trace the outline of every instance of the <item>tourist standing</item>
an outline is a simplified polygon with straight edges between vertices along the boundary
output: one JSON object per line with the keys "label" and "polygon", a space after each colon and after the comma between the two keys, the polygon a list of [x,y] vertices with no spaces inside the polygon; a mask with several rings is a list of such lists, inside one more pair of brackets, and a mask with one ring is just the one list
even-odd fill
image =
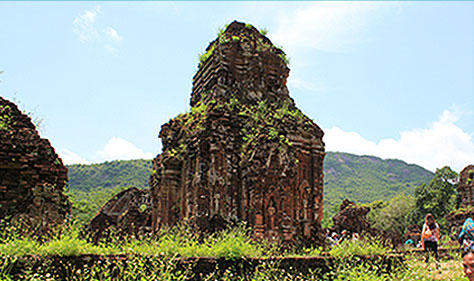
{"label": "tourist standing", "polygon": [[[438,261],[438,252],[439,230],[439,226],[436,222],[432,214],[430,213],[425,216],[425,222],[422,229],[421,241],[424,249],[426,253],[426,262],[428,262],[430,253],[432,252],[435,254],[436,262]],[[437,262],[436,264],[437,268],[438,266]]]}

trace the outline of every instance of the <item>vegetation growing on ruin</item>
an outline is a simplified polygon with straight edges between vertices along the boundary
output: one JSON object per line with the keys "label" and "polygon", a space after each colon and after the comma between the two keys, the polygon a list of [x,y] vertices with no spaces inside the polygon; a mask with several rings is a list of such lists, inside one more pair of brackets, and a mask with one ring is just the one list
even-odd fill
{"label": "vegetation growing on ruin", "polygon": [[312,121],[308,118],[297,108],[290,105],[286,100],[280,104],[269,104],[265,101],[261,101],[256,104],[244,104],[232,95],[225,106],[230,110],[237,113],[241,121],[242,126],[241,131],[242,140],[241,155],[250,154],[258,143],[258,139],[263,137],[270,141],[277,141],[280,149],[282,149],[293,146],[285,131],[278,129],[284,127],[282,124],[287,120],[293,121],[302,126],[313,126]]}
{"label": "vegetation growing on ruin", "polygon": [[7,130],[9,126],[11,118],[9,111],[10,111],[9,107],[8,105],[2,106],[4,105],[0,106],[0,130]]}
{"label": "vegetation growing on ruin", "polygon": [[280,108],[272,109],[265,101],[261,101],[256,105],[241,105],[240,108],[239,116],[246,118],[241,131],[243,143],[241,150],[241,155],[250,154],[255,148],[259,144],[257,140],[262,136],[271,141],[277,140],[280,148],[283,149],[293,145],[284,131],[279,130],[284,119],[291,119],[295,120],[300,124],[309,122],[298,108],[290,110],[287,102],[284,102]]}
{"label": "vegetation growing on ruin", "polygon": [[289,59],[283,51],[282,53],[278,54],[278,55],[286,65],[289,65],[290,63],[290,57]]}
{"label": "vegetation growing on ruin", "polygon": [[[290,65],[290,60],[288,56],[283,51],[281,46],[277,47],[272,47],[271,43],[267,43],[261,38],[245,38],[243,34],[238,35],[234,35],[228,36],[225,32],[227,28],[227,24],[224,28],[219,29],[217,36],[217,43],[222,45],[226,44],[230,42],[238,42],[250,40],[255,40],[257,44],[256,45],[256,52],[267,52],[276,53],[285,65]],[[208,50],[204,52],[199,54],[199,67],[201,67],[206,60],[212,55],[216,47],[215,43],[212,43]],[[262,36],[266,36],[268,33],[268,29],[264,28],[259,31]],[[247,29],[251,29],[254,27],[248,23],[244,25]]]}
{"label": "vegetation growing on ruin", "polygon": [[177,136],[167,135],[167,132],[162,133],[162,137],[165,141],[169,138],[176,142],[174,146],[166,148],[163,153],[172,158],[179,160],[183,160],[188,148],[188,141],[205,129],[205,124],[208,118],[210,108],[215,105],[216,101],[212,100],[207,103],[204,101],[207,95],[206,93],[201,93],[200,100],[192,107],[190,111],[179,115],[176,118],[172,119],[167,123],[174,127],[176,122],[180,128],[184,129]]}
{"label": "vegetation growing on ruin", "polygon": [[200,61],[199,66],[200,66],[211,56],[215,48],[215,45],[212,45],[207,51],[199,55],[199,63]]}

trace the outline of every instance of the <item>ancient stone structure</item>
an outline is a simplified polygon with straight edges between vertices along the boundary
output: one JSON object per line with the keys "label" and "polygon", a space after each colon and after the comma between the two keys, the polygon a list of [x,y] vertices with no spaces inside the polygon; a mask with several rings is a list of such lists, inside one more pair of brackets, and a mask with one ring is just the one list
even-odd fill
{"label": "ancient stone structure", "polygon": [[289,70],[284,52],[272,44],[270,40],[250,25],[234,21],[208,46],[193,80],[190,112],[178,116],[162,126],[160,134],[164,151],[154,159],[150,184],[153,196],[153,226],[156,230],[162,225],[171,225],[186,219],[202,231],[218,228],[229,221],[245,221],[254,231],[255,237],[274,237],[289,242],[310,240],[316,236],[322,218],[323,202],[323,162],[324,154],[323,131],[297,108],[288,91],[286,84]]}
{"label": "ancient stone structure", "polygon": [[461,171],[459,176],[459,180],[457,188],[461,199],[460,209],[454,211],[447,215],[447,220],[448,226],[450,230],[450,234],[452,239],[456,240],[462,226],[465,220],[470,217],[474,219],[474,165],[469,165]]}
{"label": "ancient stone structure", "polygon": [[406,232],[403,237],[404,237],[404,241],[406,241],[409,239],[413,240],[415,247],[418,243],[418,242],[421,238],[421,234],[422,228],[421,226],[416,224],[414,224],[407,226]]}
{"label": "ancient stone structure", "polygon": [[345,230],[350,232],[359,233],[366,232],[371,229],[370,225],[367,220],[367,215],[370,211],[370,207],[359,207],[356,203],[346,199],[340,204],[339,211],[333,218],[333,226],[332,230],[339,233]]}
{"label": "ancient stone structure", "polygon": [[341,204],[338,213],[333,218],[333,227],[330,228],[330,233],[334,232],[341,233],[345,230],[350,235],[356,233],[363,237],[368,235],[380,238],[395,247],[401,244],[402,242],[401,234],[396,231],[389,231],[373,228],[367,220],[367,214],[372,210],[368,207],[362,206],[358,206],[355,202],[345,199]]}
{"label": "ancient stone structure", "polygon": [[50,225],[62,223],[70,211],[70,204],[62,191],[67,180],[67,169],[63,164],[48,140],[40,137],[30,118],[21,112],[14,103],[0,97],[0,219],[22,220],[25,225],[30,226],[36,234],[42,234],[48,231]]}
{"label": "ancient stone structure", "polygon": [[470,206],[470,207],[458,209],[450,213],[446,216],[449,232],[449,234],[452,239],[453,240],[457,240],[457,238],[460,232],[461,228],[465,221],[469,217],[474,219],[474,206]]}
{"label": "ancient stone structure", "polygon": [[105,204],[92,219],[87,228],[88,232],[92,235],[93,242],[97,242],[99,238],[106,236],[112,226],[119,235],[124,234],[132,234],[139,235],[144,233],[151,232],[151,218],[152,207],[150,190],[144,190],[133,187],[119,193]]}
{"label": "ancient stone structure", "polygon": [[470,206],[474,206],[474,165],[470,165],[466,167],[461,171],[459,179],[458,190],[460,194],[461,200],[461,207],[465,208]]}

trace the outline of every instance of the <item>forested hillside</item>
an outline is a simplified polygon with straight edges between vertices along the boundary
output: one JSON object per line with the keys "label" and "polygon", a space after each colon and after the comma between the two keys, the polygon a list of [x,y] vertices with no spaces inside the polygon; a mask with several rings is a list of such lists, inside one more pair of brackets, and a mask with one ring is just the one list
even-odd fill
{"label": "forested hillside", "polygon": [[69,181],[68,188],[74,190],[89,191],[94,189],[119,187],[130,187],[134,186],[140,188],[144,188],[148,187],[148,181],[152,167],[151,160],[137,159],[139,160],[116,161],[106,162],[98,164],[84,165],[85,164],[71,165],[67,165],[68,171]]}
{"label": "forested hillside", "polygon": [[[417,165],[411,165],[399,160],[385,160],[371,156],[359,156],[347,153],[327,152],[324,164],[325,177],[324,190],[324,209],[326,213],[333,214],[341,202],[346,198],[359,203],[365,203],[380,200],[388,201],[398,194],[412,195],[415,188],[421,184],[430,182],[435,174]],[[69,194],[75,197],[75,201],[95,201],[91,196],[95,194],[101,198],[99,205],[106,201],[106,196],[113,194],[127,187],[147,188],[152,167],[151,160],[141,160],[115,161],[89,165],[69,165]],[[95,211],[88,210],[89,216]]]}
{"label": "forested hillside", "polygon": [[421,184],[430,182],[435,174],[419,166],[406,163],[400,160],[391,159],[387,160],[372,156],[359,156],[347,153],[331,152],[327,152],[324,163],[325,178],[324,191],[325,209],[333,211],[334,205],[339,206],[340,202],[346,198],[359,203],[364,203],[371,202],[375,200],[388,200],[399,194],[408,194],[412,195],[415,188]]}
{"label": "forested hillside", "polygon": [[114,161],[88,165],[67,165],[69,180],[68,188],[66,193],[69,197],[72,204],[72,218],[80,225],[88,224],[91,219],[103,205],[115,195],[121,191],[131,187],[148,188],[148,181],[151,171],[151,160],[147,160],[139,159],[140,160],[118,161]]}

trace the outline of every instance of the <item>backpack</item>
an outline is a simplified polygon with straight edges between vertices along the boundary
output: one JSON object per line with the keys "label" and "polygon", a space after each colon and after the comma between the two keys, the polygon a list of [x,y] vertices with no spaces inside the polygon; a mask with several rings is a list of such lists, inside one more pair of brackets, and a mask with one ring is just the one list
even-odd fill
{"label": "backpack", "polygon": [[464,223],[461,229],[461,231],[458,237],[458,239],[464,238],[469,240],[474,241],[474,220],[470,218],[467,218]]}

